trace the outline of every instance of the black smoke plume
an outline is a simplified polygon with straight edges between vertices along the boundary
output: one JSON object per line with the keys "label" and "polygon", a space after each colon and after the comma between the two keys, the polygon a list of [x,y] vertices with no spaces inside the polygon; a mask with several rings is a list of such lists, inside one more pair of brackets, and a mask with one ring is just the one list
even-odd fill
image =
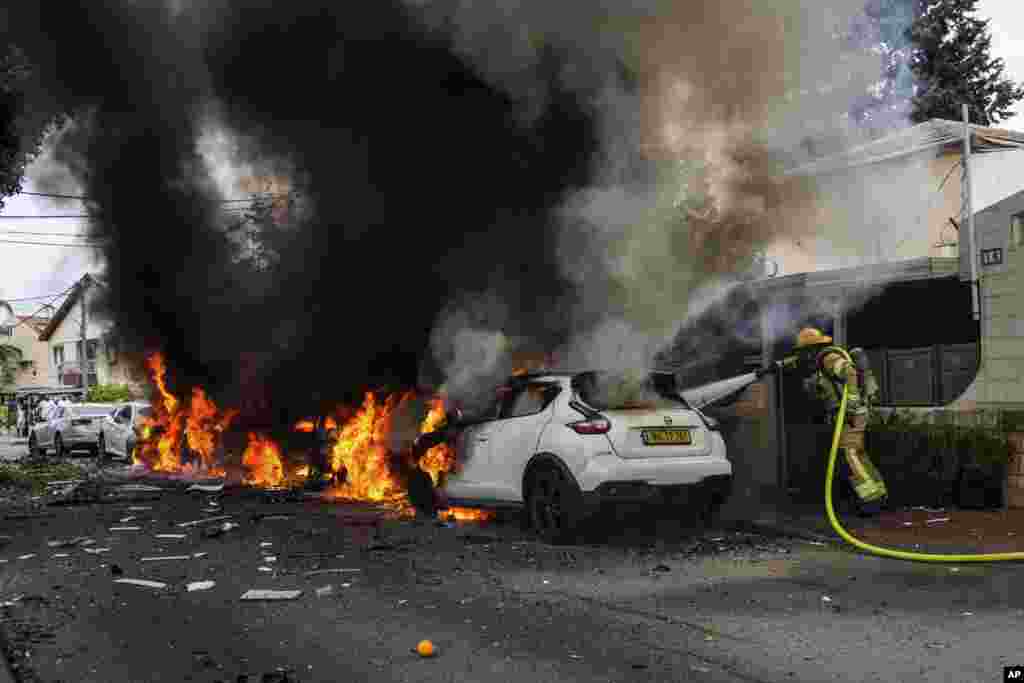
{"label": "black smoke plume", "polygon": [[[94,236],[105,238],[107,305],[121,332],[136,349],[162,349],[181,389],[200,382],[227,399],[238,390],[240,354],[255,352],[268,361],[257,370],[286,420],[382,384],[410,386],[420,380],[433,325],[443,304],[458,292],[499,292],[509,309],[508,320],[537,331],[542,301],[573,295],[554,258],[552,211],[568,193],[590,183],[599,136],[590,99],[614,71],[568,82],[563,73],[573,48],[553,43],[528,70],[532,96],[520,99],[485,80],[441,31],[429,31],[401,2],[217,2],[180,6],[159,2],[68,3],[45,0],[9,12],[10,35],[37,65],[41,91],[75,113],[79,131],[63,137],[61,153],[91,197]],[[223,204],[196,149],[201,127],[213,120],[242,139],[241,159],[287,170],[309,212],[275,240],[275,259],[267,268],[255,269],[223,230]],[[543,324],[554,344],[569,330],[545,318]]]}

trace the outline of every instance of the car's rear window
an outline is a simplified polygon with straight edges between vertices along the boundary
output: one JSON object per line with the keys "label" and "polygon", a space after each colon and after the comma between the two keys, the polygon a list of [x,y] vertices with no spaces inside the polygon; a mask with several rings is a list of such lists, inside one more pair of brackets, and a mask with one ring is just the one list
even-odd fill
{"label": "car's rear window", "polygon": [[666,409],[678,409],[687,407],[685,402],[675,389],[674,375],[658,373],[642,374],[602,372],[588,372],[574,377],[573,386],[582,402],[597,410]]}
{"label": "car's rear window", "polygon": [[72,417],[92,417],[105,416],[110,413],[110,408],[105,406],[79,406],[68,409]]}

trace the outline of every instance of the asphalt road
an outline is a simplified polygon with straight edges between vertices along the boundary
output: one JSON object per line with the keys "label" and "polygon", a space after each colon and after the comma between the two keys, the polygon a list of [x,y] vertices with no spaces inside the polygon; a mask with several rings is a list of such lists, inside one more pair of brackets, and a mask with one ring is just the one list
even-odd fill
{"label": "asphalt road", "polygon": [[[439,526],[432,521],[395,520],[371,506],[314,501],[274,502],[258,492],[236,490],[219,497],[220,508],[207,509],[209,497],[169,486],[164,492],[130,494],[151,499],[52,507],[3,513],[0,531],[12,539],[0,552],[0,621],[17,678],[23,681],[271,681],[284,669],[296,681],[998,681],[1004,664],[1022,663],[1018,628],[1024,612],[1019,566],[927,566],[866,557],[829,547],[727,531],[688,532],[678,524],[625,518],[596,527],[587,545],[559,548],[537,544],[514,524]],[[249,589],[302,590],[297,600],[247,603],[239,597]],[[223,515],[240,526],[209,538],[201,525],[179,527],[180,523]],[[411,651],[423,637],[435,642],[438,656],[424,660]],[[164,589],[115,583],[120,577],[166,582]],[[48,542],[86,536],[92,543],[57,549]],[[187,582],[215,581],[210,590],[186,591]],[[144,557],[188,556],[149,562]]]}

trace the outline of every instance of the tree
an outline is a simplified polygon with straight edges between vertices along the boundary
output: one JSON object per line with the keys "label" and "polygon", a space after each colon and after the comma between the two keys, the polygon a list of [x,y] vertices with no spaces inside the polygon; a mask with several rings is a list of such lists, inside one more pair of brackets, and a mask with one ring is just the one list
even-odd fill
{"label": "tree", "polygon": [[8,387],[14,383],[18,366],[23,357],[21,349],[15,346],[6,344],[0,344],[0,387]]}
{"label": "tree", "polygon": [[934,118],[957,120],[962,119],[961,104],[969,104],[971,123],[983,125],[992,125],[1012,115],[1011,107],[1024,97],[1024,87],[1015,83],[1004,75],[1005,67],[1003,60],[991,56],[991,37],[987,20],[977,18],[974,14],[978,0],[916,0],[916,18],[906,35],[914,45],[909,62],[915,81],[910,117],[913,122],[918,123]]}
{"label": "tree", "polygon": [[14,45],[0,46],[0,208],[3,208],[3,199],[21,191],[25,169],[39,151],[45,134],[53,124],[62,122],[63,115],[44,112],[35,107],[27,106],[27,92],[31,82],[32,72],[31,66],[21,51]]}

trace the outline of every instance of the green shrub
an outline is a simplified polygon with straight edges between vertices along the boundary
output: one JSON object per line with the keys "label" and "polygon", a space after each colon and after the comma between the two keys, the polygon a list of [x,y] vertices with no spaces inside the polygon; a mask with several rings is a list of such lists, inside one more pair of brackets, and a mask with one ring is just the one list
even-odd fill
{"label": "green shrub", "polygon": [[104,403],[126,402],[132,399],[132,394],[128,385],[108,384],[104,385],[96,385],[92,386],[88,389],[86,398],[87,402]]}

